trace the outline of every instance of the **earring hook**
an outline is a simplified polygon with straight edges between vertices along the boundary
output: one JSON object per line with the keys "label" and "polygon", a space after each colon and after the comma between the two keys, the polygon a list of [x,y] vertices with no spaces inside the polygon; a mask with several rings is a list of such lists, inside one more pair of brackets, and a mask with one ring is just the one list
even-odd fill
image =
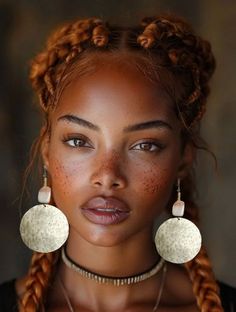
{"label": "earring hook", "polygon": [[47,180],[48,178],[47,169],[45,165],[43,167],[43,186],[47,186]]}
{"label": "earring hook", "polygon": [[181,195],[180,182],[180,178],[178,178],[177,181],[177,199],[180,200],[181,200]]}

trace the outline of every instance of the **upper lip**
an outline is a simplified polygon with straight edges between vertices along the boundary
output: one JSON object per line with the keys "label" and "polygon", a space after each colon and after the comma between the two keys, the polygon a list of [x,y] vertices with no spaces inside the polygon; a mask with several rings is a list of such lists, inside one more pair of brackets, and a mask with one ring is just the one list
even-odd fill
{"label": "upper lip", "polygon": [[127,204],[123,201],[117,198],[112,196],[113,197],[96,196],[87,201],[81,208],[84,209],[104,209],[125,212],[129,212],[130,210]]}

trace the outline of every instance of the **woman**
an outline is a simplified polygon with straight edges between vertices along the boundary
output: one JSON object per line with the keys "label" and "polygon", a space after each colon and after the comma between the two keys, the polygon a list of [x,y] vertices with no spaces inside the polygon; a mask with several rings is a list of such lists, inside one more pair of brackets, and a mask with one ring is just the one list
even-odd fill
{"label": "woman", "polygon": [[[95,18],[76,21],[63,26],[49,38],[46,49],[36,57],[32,64],[30,77],[44,114],[44,124],[35,151],[35,155],[40,151],[44,168],[44,185],[39,194],[39,202],[45,204],[50,203],[59,208],[59,212],[53,208],[37,205],[37,209],[55,211],[55,217],[62,218],[63,228],[59,230],[53,216],[48,223],[55,225],[56,236],[51,242],[43,240],[39,243],[29,235],[28,220],[21,228],[22,236],[27,245],[40,252],[34,253],[28,275],[15,283],[15,294],[12,283],[2,286],[2,293],[9,291],[9,295],[4,304],[22,311],[170,311],[223,311],[219,293],[219,286],[214,279],[209,260],[203,247],[195,246],[192,259],[183,266],[175,263],[184,262],[182,250],[175,258],[166,246],[169,240],[178,240],[171,232],[163,245],[160,232],[153,241],[154,222],[166,208],[169,213],[177,197],[177,203],[172,211],[179,221],[184,212],[184,217],[198,224],[198,209],[193,199],[194,183],[191,175],[197,148],[205,148],[199,135],[200,121],[204,113],[209,89],[209,82],[215,67],[215,62],[208,42],[198,37],[187,23],[175,16],[159,16],[144,19],[141,25],[133,28],[112,27]],[[193,224],[188,223],[195,234],[192,245],[199,241],[198,231]],[[39,232],[44,225],[37,217],[34,226]],[[226,306],[233,306],[233,301],[227,299]],[[233,289],[224,288],[229,296]],[[69,236],[67,232],[67,218],[69,225]],[[188,235],[184,244],[189,244]],[[9,296],[15,297],[10,303]],[[49,183],[52,189],[52,197],[50,193]],[[159,255],[170,261],[164,261]]]}

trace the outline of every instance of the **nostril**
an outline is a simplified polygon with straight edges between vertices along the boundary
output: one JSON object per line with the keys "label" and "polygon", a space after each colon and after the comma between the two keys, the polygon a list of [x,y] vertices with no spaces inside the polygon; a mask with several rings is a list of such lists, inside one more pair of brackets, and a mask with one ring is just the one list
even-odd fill
{"label": "nostril", "polygon": [[95,181],[94,184],[96,186],[102,186],[102,183],[98,181]]}
{"label": "nostril", "polygon": [[109,166],[107,162],[103,162],[102,166],[91,175],[90,180],[91,185],[95,187],[101,187],[111,189],[111,188],[116,189],[125,187],[126,183],[126,179],[124,175],[120,172],[119,168],[113,164],[113,167]]}
{"label": "nostril", "polygon": [[108,180],[104,181],[104,180],[102,181],[94,181],[94,183],[92,183],[96,186],[100,186],[98,187],[103,186],[109,187],[116,188],[120,187],[120,184],[122,183],[109,181]]}
{"label": "nostril", "polygon": [[111,188],[116,189],[124,187],[125,183],[124,178],[120,177],[121,178],[109,175],[103,175],[101,176],[93,176],[91,180],[91,184],[95,187],[100,187]]}

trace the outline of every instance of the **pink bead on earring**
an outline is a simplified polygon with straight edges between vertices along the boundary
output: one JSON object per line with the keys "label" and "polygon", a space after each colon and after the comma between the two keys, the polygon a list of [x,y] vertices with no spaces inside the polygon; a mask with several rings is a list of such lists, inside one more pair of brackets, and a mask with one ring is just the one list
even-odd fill
{"label": "pink bead on earring", "polygon": [[200,250],[201,246],[201,235],[199,230],[194,223],[187,219],[182,217],[184,215],[185,203],[181,199],[180,183],[180,179],[178,179],[177,186],[177,201],[173,205],[172,210],[172,214],[174,217],[169,219],[162,224],[158,229],[155,236],[155,242],[157,250],[161,257],[170,262],[175,263],[183,263],[187,262],[191,260],[197,255]]}

